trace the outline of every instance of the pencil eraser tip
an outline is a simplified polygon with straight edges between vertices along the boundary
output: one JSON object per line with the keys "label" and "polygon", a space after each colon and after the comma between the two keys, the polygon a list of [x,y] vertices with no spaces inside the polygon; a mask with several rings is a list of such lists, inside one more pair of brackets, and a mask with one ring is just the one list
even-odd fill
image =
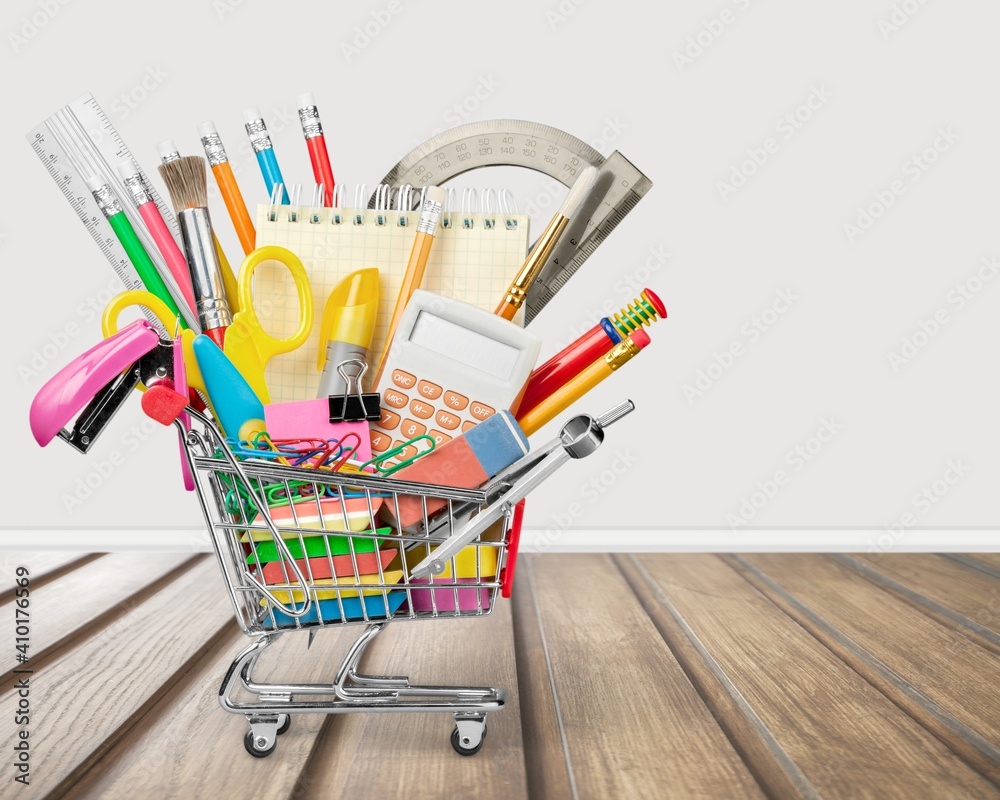
{"label": "pencil eraser tip", "polygon": [[643,290],[642,294],[646,297],[657,313],[662,318],[667,318],[667,310],[662,300],[658,296],[657,294],[647,287]]}
{"label": "pencil eraser tip", "polygon": [[209,120],[201,123],[197,126],[198,133],[200,137],[205,137],[217,133],[217,128],[214,121]]}
{"label": "pencil eraser tip", "polygon": [[642,327],[631,333],[630,338],[637,348],[642,349],[649,345],[651,341],[651,339],[647,332]]}
{"label": "pencil eraser tip", "polygon": [[93,192],[103,187],[106,183],[103,178],[97,175],[90,175],[85,181],[88,188],[91,192]]}
{"label": "pencil eraser tip", "polygon": [[441,186],[429,186],[426,191],[425,198],[439,204],[443,204],[446,197],[446,192]]}
{"label": "pencil eraser tip", "polygon": [[122,159],[117,162],[116,167],[118,173],[123,180],[131,177],[137,174],[140,171],[130,159]]}
{"label": "pencil eraser tip", "polygon": [[249,124],[261,119],[263,118],[258,107],[251,107],[244,110],[243,114],[245,122]]}
{"label": "pencil eraser tip", "polygon": [[179,151],[173,141],[168,139],[162,141],[157,144],[157,150],[161,160]]}
{"label": "pencil eraser tip", "polygon": [[302,93],[297,96],[298,109],[305,108],[316,105],[313,94],[309,93]]}

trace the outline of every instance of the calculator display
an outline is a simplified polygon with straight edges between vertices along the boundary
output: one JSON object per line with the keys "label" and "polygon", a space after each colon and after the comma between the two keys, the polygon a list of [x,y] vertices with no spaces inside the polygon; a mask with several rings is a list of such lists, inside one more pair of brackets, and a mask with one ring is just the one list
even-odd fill
{"label": "calculator display", "polygon": [[422,310],[418,315],[410,334],[409,341],[434,352],[445,356],[465,366],[479,370],[501,380],[509,380],[518,358],[519,350],[482,334]]}

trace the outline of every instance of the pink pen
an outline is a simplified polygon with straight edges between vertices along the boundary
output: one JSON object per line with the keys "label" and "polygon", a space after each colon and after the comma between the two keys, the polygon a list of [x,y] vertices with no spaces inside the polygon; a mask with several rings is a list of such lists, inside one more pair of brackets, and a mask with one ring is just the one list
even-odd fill
{"label": "pink pen", "polygon": [[139,171],[129,159],[123,159],[118,163],[117,168],[130,197],[140,214],[192,312],[193,318],[197,320],[197,307],[192,286],[188,264],[176,241],[171,234],[148,188]]}

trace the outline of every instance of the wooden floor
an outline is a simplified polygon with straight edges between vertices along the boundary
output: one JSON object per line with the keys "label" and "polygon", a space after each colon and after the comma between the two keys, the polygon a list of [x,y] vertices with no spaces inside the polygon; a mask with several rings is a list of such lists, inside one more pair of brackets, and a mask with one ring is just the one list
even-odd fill
{"label": "wooden floor", "polygon": [[[24,563],[31,569],[31,787],[13,784],[16,690],[9,672],[0,688],[0,797],[155,798],[532,798],[1000,798],[1000,555],[567,555],[522,556],[513,602],[502,602],[489,618],[391,624],[369,649],[363,667],[368,673],[405,674],[420,682],[500,685],[512,693],[509,708],[491,717],[483,751],[471,758],[457,756],[447,742],[453,723],[446,715],[389,714],[297,717],[271,757],[255,760],[243,750],[244,718],[226,714],[215,699],[224,670],[247,641],[236,626],[215,557],[141,553],[96,554],[0,553],[4,626],[3,663],[15,663],[13,567]],[[309,650],[305,635],[286,635],[262,660],[260,678],[329,681],[359,627],[320,632]]]}

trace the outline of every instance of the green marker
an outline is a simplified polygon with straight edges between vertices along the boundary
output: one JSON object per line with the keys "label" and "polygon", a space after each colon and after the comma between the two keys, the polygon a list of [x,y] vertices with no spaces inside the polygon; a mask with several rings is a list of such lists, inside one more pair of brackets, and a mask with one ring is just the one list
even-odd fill
{"label": "green marker", "polygon": [[185,329],[189,328],[168,288],[145,249],[111,188],[98,177],[94,176],[87,180],[87,184],[99,206],[130,260],[145,288],[164,302],[174,316],[180,319],[180,324]]}

